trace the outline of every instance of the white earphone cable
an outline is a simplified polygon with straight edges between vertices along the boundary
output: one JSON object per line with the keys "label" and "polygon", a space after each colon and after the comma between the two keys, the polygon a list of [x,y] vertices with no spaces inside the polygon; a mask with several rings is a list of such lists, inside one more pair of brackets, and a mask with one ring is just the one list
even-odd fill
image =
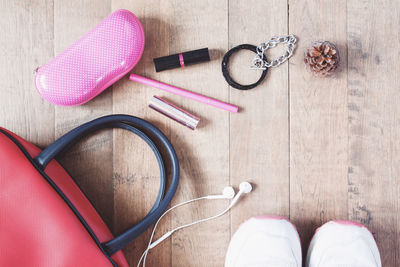
{"label": "white earphone cable", "polygon": [[206,196],[193,199],[185,201],[181,203],[175,205],[170,208],[162,214],[155,224],[150,237],[148,245],[146,249],[141,256],[137,265],[139,267],[143,260],[143,267],[145,267],[146,260],[149,250],[153,248],[170,236],[175,232],[184,228],[188,227],[204,222],[217,218],[223,215],[231,209],[236,203],[240,197],[244,193],[249,193],[252,189],[250,183],[246,183],[250,186],[250,189],[246,188],[247,189],[240,189],[238,193],[234,196],[229,206],[221,212],[213,216],[207,217],[175,228],[169,231],[162,236],[154,242],[152,243],[156,229],[160,221],[167,213],[176,208],[193,202],[205,199],[231,199],[228,197],[224,197],[223,195],[219,196]]}
{"label": "white earphone cable", "polygon": [[[204,196],[206,197],[202,197],[186,201],[178,204],[172,207],[165,212],[156,222],[151,235],[150,238],[148,245],[146,249],[143,253],[138,263],[137,267],[139,267],[143,259],[143,265],[141,266],[145,267],[146,258],[149,251],[151,249],[160,243],[175,232],[181,229],[195,225],[204,222],[214,219],[223,215],[231,209],[233,205],[236,201],[237,197],[235,197],[230,205],[224,210],[218,214],[216,215],[205,218],[177,227],[174,229],[169,231],[153,243],[152,242],[153,236],[154,238],[155,231],[160,221],[167,213],[176,208],[196,201],[206,199],[210,199],[209,196]],[[219,199],[223,199],[225,198],[221,198]],[[237,196],[239,195],[238,193]]]}
{"label": "white earphone cable", "polygon": [[[188,227],[204,222],[217,218],[223,215],[231,209],[236,202],[236,200],[240,197],[241,193],[238,193],[236,197],[232,200],[232,202],[226,209],[219,213],[213,216],[208,217],[195,221],[191,223],[186,224],[175,228],[176,229],[171,230],[164,235],[170,236],[173,233],[184,228]],[[153,246],[150,247],[153,248],[156,244]],[[163,238],[162,236],[160,239]]]}
{"label": "white earphone cable", "polygon": [[151,248],[150,247],[152,243],[156,229],[160,221],[166,214],[174,209],[187,204],[197,201],[205,199],[208,199],[208,196],[203,196],[205,197],[201,197],[185,201],[175,205],[170,208],[162,214],[155,224],[150,237],[148,245],[146,249],[141,256],[141,257],[138,263],[137,267],[139,267],[143,259],[143,267],[145,266],[145,263],[148,252]]}

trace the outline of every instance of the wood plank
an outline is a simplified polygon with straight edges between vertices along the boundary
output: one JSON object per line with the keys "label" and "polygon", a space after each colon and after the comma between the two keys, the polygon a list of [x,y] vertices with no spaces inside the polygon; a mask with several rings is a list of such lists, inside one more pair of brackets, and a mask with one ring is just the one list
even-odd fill
{"label": "wood plank", "polygon": [[54,139],[54,107],[42,99],[35,89],[34,78],[34,70],[39,66],[51,59],[53,55],[53,0],[35,2],[13,1],[0,1],[0,26],[2,33],[0,40],[0,85],[1,89],[0,106],[0,125],[12,131],[35,144],[44,147],[51,143]]}
{"label": "wood plank", "polygon": [[[246,179],[254,184],[254,191],[242,199],[231,213],[211,222],[181,231],[154,249],[148,256],[147,266],[222,266],[231,234],[241,222],[254,215],[275,214],[289,216],[297,226],[305,249],[315,229],[330,219],[350,219],[363,223],[372,230],[380,249],[383,266],[400,266],[399,153],[400,149],[399,64],[399,3],[395,1],[340,0],[336,1],[264,1],[252,0],[200,1],[156,0],[127,2],[123,0],[87,1],[8,1],[0,0],[0,26],[3,32],[0,38],[0,125],[43,147],[72,128],[99,116],[114,113],[125,113],[143,118],[153,123],[167,134],[177,151],[181,164],[181,181],[174,203],[204,195],[218,193],[228,184],[235,186]],[[232,114],[129,81],[127,76],[86,105],[75,107],[55,107],[41,98],[34,88],[33,69],[47,62],[86,33],[113,11],[121,8],[132,10],[143,23],[146,35],[146,48],[142,59],[133,72],[211,96],[240,106],[240,114]],[[61,162],[78,182],[115,234],[119,234],[146,215],[157,194],[159,173],[154,156],[145,143],[130,133],[120,130],[102,132],[85,139],[62,158]],[[244,92],[228,87],[220,73],[220,62],[227,49],[242,43],[259,44],[273,35],[292,33],[298,37],[296,52],[290,63],[270,70],[264,82],[257,88]],[[342,62],[339,73],[332,78],[315,78],[303,66],[303,52],[314,40],[330,40],[338,45]],[[191,67],[155,73],[152,58],[202,47],[212,48],[213,61]],[[224,209],[228,202],[223,200],[198,203],[178,210],[164,219],[157,232],[158,236],[176,226],[214,214]],[[202,118],[199,129],[191,131],[149,109],[147,105],[152,95],[161,96]],[[252,52],[242,52],[232,58],[232,75],[243,83],[254,81],[261,73],[247,69],[253,57]],[[135,266],[148,241],[149,231],[123,250],[131,266]],[[268,57],[273,58],[282,52],[281,46],[268,52]]]}
{"label": "wood plank", "polygon": [[[219,193],[229,180],[228,114],[223,111],[151,88],[130,82],[120,81],[114,91],[114,112],[132,114],[146,119],[152,122],[168,135],[176,150],[181,164],[181,181],[174,203],[211,193]],[[215,1],[200,2],[162,1],[146,1],[146,3],[120,3],[114,0],[112,9],[126,8],[137,14],[143,23],[146,36],[146,47],[142,59],[133,72],[224,100],[228,100],[228,93],[220,77],[219,60],[186,68],[155,73],[152,58],[198,48],[207,47],[218,50],[226,49],[227,39],[227,6],[225,2],[215,3]],[[225,251],[217,248],[225,247],[229,239],[229,217],[225,216],[216,222],[203,224],[177,233],[170,239],[155,248],[149,255],[148,266],[222,266]],[[115,186],[116,224],[122,230],[136,222],[146,214],[155,198],[157,182],[144,181],[144,177],[149,176],[153,178],[158,177],[155,161],[142,142],[133,141],[130,145],[136,148],[134,152],[121,153],[116,149],[114,162],[114,173],[121,177],[127,177],[134,172],[138,178],[133,185]],[[147,108],[148,103],[152,95],[158,95],[201,117],[202,121],[199,129],[192,131],[174,122]],[[170,217],[166,217],[158,229],[156,237],[173,227],[219,212],[227,204],[222,201],[195,204],[179,209]],[[125,250],[129,262],[134,265],[144,249],[149,237],[149,233],[137,240]],[[122,163],[122,159],[137,162],[128,168]],[[141,202],[136,198],[130,197],[141,188]],[[116,136],[119,140],[129,138],[122,133]],[[216,242],[211,247],[207,242],[211,239]],[[220,27],[215,27],[216,21]],[[119,208],[123,203],[124,209]]]}
{"label": "wood plank", "polygon": [[[279,67],[268,70],[267,76],[262,84],[255,88],[248,91],[242,91],[232,88],[230,90],[230,101],[237,104],[242,108],[238,114],[230,114],[230,172],[232,185],[238,186],[242,181],[250,181],[254,187],[253,192],[245,196],[231,212],[232,223],[231,228],[232,234],[236,231],[240,223],[253,216],[265,214],[273,214],[289,216],[289,153],[288,130],[288,63],[285,63]],[[229,1],[229,48],[245,43],[257,45],[268,40],[273,36],[286,35],[288,26],[287,5],[286,1],[250,1]],[[249,69],[254,56],[254,52],[242,52],[232,59],[231,68],[233,77],[242,83],[247,84],[254,82],[259,78],[261,71]],[[267,57],[271,60],[281,54],[287,47],[280,45],[266,52]]]}
{"label": "wood plank", "polygon": [[[112,130],[97,133],[83,140],[76,145],[59,160],[63,166],[68,170],[91,201],[109,227],[113,228],[113,204],[112,161],[113,137]],[[55,1],[54,8],[54,46],[56,55],[60,53],[88,32],[111,13],[111,5],[110,1],[82,1],[74,0],[72,1]],[[112,90],[108,89],[103,93],[84,105],[71,107],[65,107],[57,106],[55,110],[55,117],[56,137],[59,137],[79,125],[98,117],[112,113]]]}
{"label": "wood plank", "polygon": [[[222,77],[220,69],[222,51],[227,50],[228,38],[228,1],[183,1],[175,0],[171,2],[173,11],[170,15],[170,37],[169,41],[170,53],[174,53],[207,47],[211,50],[211,62],[196,65],[166,73],[172,83],[187,89],[224,101],[229,101],[228,88]],[[229,112],[179,97],[175,97],[165,94],[173,102],[201,118],[199,129],[193,132],[173,123],[171,130],[171,136],[182,164],[181,169],[182,173],[179,191],[174,201],[175,203],[201,196],[212,194],[220,194],[225,186],[229,185]],[[172,256],[171,266],[223,266],[225,253],[230,235],[230,219],[227,214],[222,217],[181,231],[172,237]],[[214,201],[210,200],[187,206],[176,212],[171,219],[173,227],[199,219],[214,215],[226,208],[228,201],[224,200]]]}
{"label": "wood plank", "polygon": [[367,226],[374,234],[380,250],[382,261],[382,266],[400,266],[399,247],[399,212],[400,186],[399,180],[400,168],[398,163],[400,159],[400,148],[399,143],[400,133],[399,122],[400,110],[399,103],[400,99],[399,84],[400,62],[399,45],[399,1],[368,1],[350,0],[348,4],[348,31],[349,61],[348,72],[349,146],[349,205],[348,210],[350,219],[359,221]]}
{"label": "wood plank", "polygon": [[[159,185],[159,174],[157,162],[153,154],[147,145],[137,137],[124,131],[116,130],[114,134],[114,151],[113,155],[114,167],[114,232],[118,234],[139,222],[150,210],[156,198]],[[161,54],[165,55],[169,53],[169,43],[164,40],[169,40],[169,26],[167,20],[171,11],[167,1],[147,1],[143,2],[135,1],[131,2],[112,0],[112,9],[117,10],[122,8],[130,10],[138,17],[144,27],[146,42],[145,48],[142,58],[132,72],[141,75],[145,76],[149,73],[154,73],[152,58]],[[158,93],[155,89],[128,81],[128,75],[114,85],[113,97],[114,113],[128,114],[142,118],[153,123],[170,138],[170,122],[147,107],[152,95]],[[141,255],[147,246],[150,235],[150,229],[123,250],[130,266],[136,266]],[[155,249],[156,255],[150,253],[146,262],[146,266],[169,266],[171,251],[170,241],[165,241]],[[165,218],[158,228],[158,233],[167,231],[169,227],[169,218]],[[154,74],[153,78],[160,78]]]}
{"label": "wood plank", "polygon": [[[290,216],[298,228],[303,244],[303,249],[306,249],[315,229],[327,221],[334,219],[347,219],[347,146],[348,140],[347,89],[346,61],[347,57],[346,44],[346,1],[316,1],[289,1],[289,31],[299,37],[297,47],[289,68],[290,108]],[[341,59],[341,69],[334,77],[326,78],[318,78],[307,72],[303,62],[304,51],[312,42],[319,40],[327,40],[335,43],[338,47]]]}

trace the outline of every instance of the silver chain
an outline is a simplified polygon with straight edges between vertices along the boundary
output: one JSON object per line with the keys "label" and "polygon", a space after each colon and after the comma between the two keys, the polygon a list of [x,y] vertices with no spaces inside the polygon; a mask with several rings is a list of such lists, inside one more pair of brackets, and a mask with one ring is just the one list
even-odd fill
{"label": "silver chain", "polygon": [[[265,70],[267,68],[273,67],[277,67],[283,63],[290,58],[293,54],[295,48],[295,44],[297,40],[293,34],[277,37],[275,36],[266,42],[259,45],[256,50],[257,54],[253,60],[253,66],[250,67],[253,69],[261,69]],[[264,56],[264,52],[270,48],[274,47],[281,43],[287,43],[287,49],[282,55],[270,62],[268,62]]]}

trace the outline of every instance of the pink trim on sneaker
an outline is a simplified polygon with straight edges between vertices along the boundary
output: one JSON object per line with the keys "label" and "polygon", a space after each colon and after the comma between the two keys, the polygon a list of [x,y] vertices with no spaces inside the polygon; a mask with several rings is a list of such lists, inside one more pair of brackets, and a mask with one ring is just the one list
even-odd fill
{"label": "pink trim on sneaker", "polygon": [[326,222],[317,228],[312,236],[312,237],[308,243],[307,250],[307,252],[310,248],[311,243],[316,235],[320,229],[322,227],[326,224],[333,222],[343,225],[354,226],[361,227],[365,227],[365,226],[357,222],[346,220],[331,220],[327,222]]}
{"label": "pink trim on sneaker", "polygon": [[[317,234],[320,230],[322,228],[326,225],[334,223],[346,227],[354,227],[365,228],[370,234],[373,240],[375,240],[374,236],[370,229],[361,223],[359,222],[348,220],[331,220],[327,222],[326,222],[322,225],[316,229],[308,245],[306,260],[306,264],[308,264],[307,262],[309,257],[309,253],[311,245],[316,237]],[[377,250],[377,254],[375,254],[374,253],[374,257],[377,255],[379,256],[379,250]],[[378,249],[377,246],[376,249]]]}
{"label": "pink trim on sneaker", "polygon": [[[231,242],[229,245],[228,250],[226,256],[225,266],[227,266],[228,258],[230,254],[229,253],[232,241],[233,241],[236,235],[240,232],[240,228],[241,228],[248,222],[253,220],[253,223],[255,220],[262,221],[280,221],[282,220],[288,222],[292,225],[294,229],[297,234],[297,240],[295,240],[295,236],[291,230],[287,233],[291,235],[288,237],[286,237],[293,246],[292,247],[293,257],[296,259],[296,263],[300,265],[297,266],[301,266],[302,260],[301,261],[302,255],[302,245],[299,233],[296,227],[287,217],[278,215],[257,215],[259,216],[254,216],[249,218],[241,223],[235,233],[233,234]],[[276,224],[272,223],[272,227]],[[291,227],[286,227],[289,225],[285,225],[285,227],[289,228]],[[292,243],[296,242],[296,244]],[[293,251],[294,248],[295,251]]]}
{"label": "pink trim on sneaker", "polygon": [[278,215],[258,215],[260,216],[255,216],[252,218],[259,219],[268,219],[283,220],[281,219],[288,221],[290,220],[287,217]]}
{"label": "pink trim on sneaker", "polygon": [[316,229],[308,245],[308,250],[310,247],[310,245],[315,236],[320,229],[322,227],[326,224],[333,222],[339,224],[347,226],[354,226],[362,228],[366,228],[372,236],[374,236],[370,230],[364,225],[358,222],[347,220],[332,220],[325,223]]}
{"label": "pink trim on sneaker", "polygon": [[322,227],[326,224],[331,223],[336,223],[341,225],[352,226],[363,227],[368,229],[369,230],[367,227],[362,224],[361,223],[348,220],[330,220],[322,225],[316,229],[314,234],[313,237],[315,236],[315,235],[320,229]]}
{"label": "pink trim on sneaker", "polygon": [[372,236],[374,236],[372,232],[371,232],[369,228],[362,224],[358,222],[347,220],[333,220],[330,222],[334,222],[342,225],[355,226],[363,228],[365,228],[369,231]]}
{"label": "pink trim on sneaker", "polygon": [[354,226],[363,227],[367,228],[364,225],[358,222],[347,220],[334,220],[330,221],[333,222],[343,225],[349,225]]}
{"label": "pink trim on sneaker", "polygon": [[297,233],[298,237],[299,238],[301,247],[302,247],[301,243],[301,239],[296,226],[290,221],[287,217],[278,215],[261,215],[257,216],[251,217],[260,220],[284,220],[288,222],[293,226]]}
{"label": "pink trim on sneaker", "polygon": [[261,220],[269,220],[267,219],[276,220],[284,220],[290,223],[291,223],[291,224],[295,229],[298,233],[297,228],[287,217],[278,215],[261,215],[257,216],[253,217],[253,218]]}

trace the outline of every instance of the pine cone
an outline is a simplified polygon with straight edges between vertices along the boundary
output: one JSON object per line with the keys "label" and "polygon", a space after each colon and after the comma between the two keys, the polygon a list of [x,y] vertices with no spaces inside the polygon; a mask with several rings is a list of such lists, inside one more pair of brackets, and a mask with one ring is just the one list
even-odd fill
{"label": "pine cone", "polygon": [[312,44],[305,52],[304,57],[304,61],[307,68],[313,73],[318,76],[324,77],[333,74],[337,68],[339,64],[340,60],[339,53],[335,45],[327,41],[317,41]]}

